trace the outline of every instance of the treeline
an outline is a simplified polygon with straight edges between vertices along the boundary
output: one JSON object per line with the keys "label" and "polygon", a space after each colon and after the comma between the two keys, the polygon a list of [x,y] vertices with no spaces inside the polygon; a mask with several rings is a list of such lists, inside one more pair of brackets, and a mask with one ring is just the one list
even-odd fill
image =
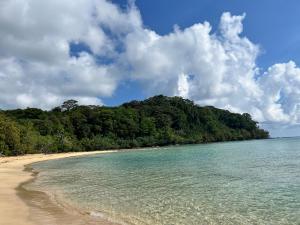
{"label": "treeline", "polygon": [[62,106],[54,108],[50,112],[35,108],[0,111],[0,153],[4,155],[17,155],[31,153],[51,153],[73,151],[81,151],[158,146],[174,144],[187,144],[212,142],[269,138],[268,132],[258,128],[257,122],[252,120],[249,114],[238,114],[212,107],[199,107],[191,101],[177,97],[167,97],[160,95],[141,101],[133,101],[117,107],[93,106],[79,106],[75,100],[65,101]]}

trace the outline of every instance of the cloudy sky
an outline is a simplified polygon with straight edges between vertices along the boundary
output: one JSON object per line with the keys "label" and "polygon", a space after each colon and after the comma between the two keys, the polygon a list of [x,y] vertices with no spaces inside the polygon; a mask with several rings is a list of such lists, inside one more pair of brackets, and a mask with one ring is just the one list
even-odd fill
{"label": "cloudy sky", "polygon": [[299,14],[300,4],[298,0],[285,1],[281,0],[254,0],[248,3],[235,0],[187,0],[183,1],[163,0],[112,1],[100,0],[0,0],[0,109],[32,107],[51,108],[70,98],[76,99],[83,104],[94,104],[115,105],[134,99],[142,99],[156,94],[177,95],[190,99],[201,105],[211,105],[237,112],[247,112],[274,136],[300,136],[300,39]]}

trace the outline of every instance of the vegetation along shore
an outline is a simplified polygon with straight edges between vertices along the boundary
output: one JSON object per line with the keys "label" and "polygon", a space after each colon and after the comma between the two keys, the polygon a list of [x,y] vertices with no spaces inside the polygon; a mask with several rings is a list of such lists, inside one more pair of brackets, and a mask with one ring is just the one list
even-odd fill
{"label": "vegetation along shore", "polygon": [[269,138],[269,132],[259,128],[257,122],[253,121],[250,115],[246,113],[242,114],[233,113],[210,106],[200,107],[189,100],[178,97],[168,97],[160,95],[141,101],[133,101],[117,107],[95,106],[86,106],[78,105],[76,100],[69,100],[49,111],[33,108],[0,111],[0,154],[9,156],[36,153],[52,153],[76,151],[90,151],[97,150],[161,146],[175,144],[187,144],[256,139]]}

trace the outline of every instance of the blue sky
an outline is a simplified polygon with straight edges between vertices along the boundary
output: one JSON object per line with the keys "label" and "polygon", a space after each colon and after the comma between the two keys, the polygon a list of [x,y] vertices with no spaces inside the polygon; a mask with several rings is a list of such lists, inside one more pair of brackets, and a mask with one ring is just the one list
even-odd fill
{"label": "blue sky", "polygon": [[[144,1],[146,0],[137,0],[136,3],[141,12],[144,24],[161,34],[166,34],[172,31],[174,23],[183,28],[188,27],[196,23],[206,21],[210,22],[214,29],[218,28],[219,19],[223,12],[230,12],[234,15],[240,15],[246,12],[246,18],[243,23],[244,25],[244,30],[243,34],[255,43],[260,44],[262,48],[265,52],[258,59],[258,66],[267,67],[275,63],[288,61],[292,58],[299,65],[300,45],[300,28],[299,24],[300,18],[300,1],[294,0],[253,0],[249,1],[235,0],[184,0],[179,1],[165,0],[162,1],[158,0]],[[119,4],[124,5],[126,1],[115,1]]]}
{"label": "blue sky", "polygon": [[[249,1],[237,0],[181,0],[177,1],[171,0],[136,0],[135,2],[141,13],[144,25],[162,35],[171,33],[175,24],[179,25],[182,29],[190,26],[196,23],[207,21],[212,25],[214,32],[219,25],[220,17],[223,12],[230,12],[235,15],[240,15],[246,12],[246,18],[243,23],[244,27],[243,35],[247,36],[251,41],[259,45],[262,51],[257,60],[257,65],[265,70],[271,65],[280,62],[287,62],[291,60],[295,61],[299,66],[300,62],[300,28],[299,24],[300,18],[300,1],[296,0],[253,0]],[[125,81],[120,86],[116,93],[111,97],[103,99],[107,105],[117,105],[132,99],[143,99],[146,97],[138,83]],[[127,0],[113,0],[113,2],[124,8],[127,7]]]}

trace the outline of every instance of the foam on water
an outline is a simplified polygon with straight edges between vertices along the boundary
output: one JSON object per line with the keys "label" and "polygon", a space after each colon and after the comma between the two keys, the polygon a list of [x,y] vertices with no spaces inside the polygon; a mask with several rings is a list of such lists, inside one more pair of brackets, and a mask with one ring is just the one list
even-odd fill
{"label": "foam on water", "polygon": [[51,191],[59,190],[66,200],[90,213],[91,217],[109,218],[114,221],[124,224],[142,225],[147,224],[175,224],[185,225],[200,224],[244,224],[300,225],[300,139],[294,138],[292,139],[280,139],[184,146],[120,152],[77,158],[72,158],[34,164],[34,168],[40,171],[39,177],[33,185],[38,189],[46,188]]}

